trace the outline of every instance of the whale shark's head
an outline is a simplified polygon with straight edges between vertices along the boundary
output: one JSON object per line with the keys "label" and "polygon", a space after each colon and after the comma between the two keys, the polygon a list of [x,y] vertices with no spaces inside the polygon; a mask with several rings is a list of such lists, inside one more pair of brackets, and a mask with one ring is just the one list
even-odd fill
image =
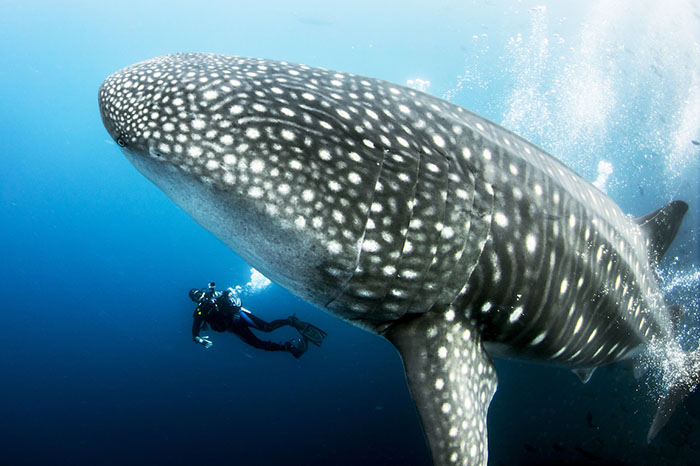
{"label": "whale shark's head", "polygon": [[[335,298],[355,270],[371,210],[392,208],[372,202],[384,149],[377,146],[393,128],[381,127],[379,102],[393,96],[391,86],[381,87],[379,81],[282,62],[204,54],[174,54],[145,61],[118,71],[106,79],[99,90],[99,105],[105,128],[134,165],[192,217],[266,275],[305,299],[323,307]],[[378,247],[365,244],[365,254],[382,254]]]}

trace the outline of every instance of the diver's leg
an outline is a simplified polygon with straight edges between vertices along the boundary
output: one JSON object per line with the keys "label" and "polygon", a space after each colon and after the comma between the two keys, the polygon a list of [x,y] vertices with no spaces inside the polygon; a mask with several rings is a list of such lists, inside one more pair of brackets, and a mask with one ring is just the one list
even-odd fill
{"label": "diver's leg", "polygon": [[247,325],[236,325],[230,329],[231,332],[236,334],[239,338],[252,347],[268,351],[287,351],[287,347],[282,344],[262,340],[253,334]]}
{"label": "diver's leg", "polygon": [[[251,313],[246,313],[245,316],[252,321],[254,325],[253,328],[265,332],[270,332],[289,324],[289,319],[280,319],[267,322]],[[244,310],[239,312],[245,312]]]}

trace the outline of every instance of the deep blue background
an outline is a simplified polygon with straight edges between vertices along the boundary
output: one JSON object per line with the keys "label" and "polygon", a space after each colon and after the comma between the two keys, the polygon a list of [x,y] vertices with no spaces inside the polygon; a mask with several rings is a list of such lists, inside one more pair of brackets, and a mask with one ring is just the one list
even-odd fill
{"label": "deep blue background", "polygon": [[[250,268],[179,209],[126,162],[103,129],[96,103],[97,88],[107,75],[134,62],[175,51],[204,51],[282,59],[374,76],[401,83],[417,77],[431,80],[430,91],[504,124],[553,152],[593,181],[600,159],[614,164],[607,191],[629,213],[640,216],[677,197],[691,202],[691,210],[663,269],[668,281],[681,280],[671,294],[688,308],[686,338],[697,341],[698,289],[698,148],[690,143],[700,138],[700,50],[698,2],[638,7],[638,2],[591,2],[576,7],[530,2],[364,2],[334,5],[327,2],[150,2],[30,1],[5,0],[0,7],[0,307],[0,464],[92,465],[97,464],[293,464],[430,464],[419,421],[407,391],[399,358],[389,343],[316,310],[274,285],[245,299],[245,305],[269,320],[293,312],[329,331],[326,342],[297,361],[286,354],[257,353],[229,335],[216,335],[213,349],[206,351],[190,342],[191,306],[186,290],[214,280],[223,285],[246,284]],[[498,360],[500,385],[489,415],[490,464],[698,464],[700,399],[692,395],[651,447],[644,441],[655,407],[652,392],[623,366],[600,369],[587,386],[564,370]]]}

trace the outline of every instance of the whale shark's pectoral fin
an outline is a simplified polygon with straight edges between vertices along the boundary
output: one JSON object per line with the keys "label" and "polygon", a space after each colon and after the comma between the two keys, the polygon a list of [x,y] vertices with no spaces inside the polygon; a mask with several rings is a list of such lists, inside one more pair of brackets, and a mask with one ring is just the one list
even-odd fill
{"label": "whale shark's pectoral fin", "polygon": [[424,314],[407,316],[393,324],[385,335],[399,351],[402,357],[410,391],[419,413],[435,465],[487,465],[487,411],[497,386],[497,376],[492,362],[483,347],[480,335],[475,327],[466,319],[458,320],[451,309],[446,314],[431,312]]}

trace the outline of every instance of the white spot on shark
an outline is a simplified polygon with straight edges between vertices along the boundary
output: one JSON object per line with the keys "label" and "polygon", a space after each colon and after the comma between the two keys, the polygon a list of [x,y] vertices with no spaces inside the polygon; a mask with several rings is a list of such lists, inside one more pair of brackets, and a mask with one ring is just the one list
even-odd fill
{"label": "white spot on shark", "polygon": [[323,149],[319,150],[319,155],[322,160],[328,161],[332,159],[331,152],[326,149]]}
{"label": "white spot on shark", "polygon": [[380,246],[379,243],[373,240],[367,240],[363,243],[362,248],[363,250],[369,252],[376,252],[380,250]]}
{"label": "white spot on shark", "polygon": [[542,342],[543,341],[545,337],[547,332],[545,331],[544,331],[538,335],[534,338],[530,344],[534,346]]}
{"label": "white spot on shark", "polygon": [[516,322],[521,316],[523,312],[523,307],[518,305],[509,317],[509,322],[512,323]]}
{"label": "white spot on shark", "polygon": [[248,195],[252,197],[257,199],[262,197],[264,194],[264,192],[260,187],[256,186],[251,186],[248,191]]}
{"label": "white spot on shark", "polygon": [[250,164],[250,168],[252,172],[258,174],[263,172],[265,168],[265,164],[262,160],[258,159],[254,159]]}
{"label": "white spot on shark", "polygon": [[508,219],[502,212],[498,212],[494,215],[494,219],[497,225],[503,228],[507,227],[508,225]]}

